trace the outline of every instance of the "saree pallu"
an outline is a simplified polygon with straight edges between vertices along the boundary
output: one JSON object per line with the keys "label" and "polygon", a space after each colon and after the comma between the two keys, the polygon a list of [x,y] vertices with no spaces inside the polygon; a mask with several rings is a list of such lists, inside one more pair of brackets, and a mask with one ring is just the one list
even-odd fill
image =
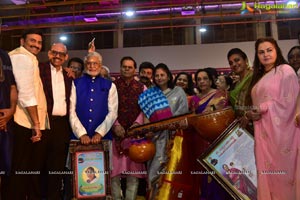
{"label": "saree pallu", "polygon": [[248,90],[250,86],[250,84],[252,80],[252,75],[253,75],[252,71],[249,71],[241,82],[238,83],[233,90],[230,91],[230,100],[231,104],[236,112],[237,116],[243,116],[245,110],[246,110],[250,109],[246,107],[247,102],[248,98],[252,98],[249,95]]}
{"label": "saree pallu", "polygon": [[228,106],[229,104],[228,98],[228,94],[225,92],[218,90],[216,90],[212,92],[201,98],[198,96],[197,95],[193,96],[190,102],[190,110],[191,110],[198,114],[201,113],[206,113],[222,109]]}
{"label": "saree pallu", "polygon": [[[201,98],[197,95],[193,96],[193,98],[191,102],[192,108],[197,114],[205,113],[209,113],[216,110],[220,110],[225,108],[229,106],[229,100],[228,93],[223,92],[219,90],[216,90],[212,92]],[[217,181],[212,180],[212,179],[211,175],[203,174],[201,178],[201,200],[228,200],[232,199],[228,193],[217,183]],[[205,149],[203,149],[201,153],[203,153],[209,145],[209,143],[207,143],[207,145]],[[198,147],[201,145],[197,144],[195,145]]]}
{"label": "saree pallu", "polygon": [[174,137],[174,138],[169,144],[167,153],[168,157],[168,161],[164,169],[160,172],[161,176],[159,180],[158,192],[155,199],[160,200],[172,200],[176,199],[191,200],[195,199],[196,200],[200,199],[200,190],[202,173],[204,170],[197,161],[202,152],[208,147],[208,142],[205,142],[193,129],[177,130]]}

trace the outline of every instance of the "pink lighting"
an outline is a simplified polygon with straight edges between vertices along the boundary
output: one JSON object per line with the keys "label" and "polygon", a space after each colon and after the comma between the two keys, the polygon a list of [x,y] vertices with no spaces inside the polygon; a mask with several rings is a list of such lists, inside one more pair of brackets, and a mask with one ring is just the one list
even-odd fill
{"label": "pink lighting", "polygon": [[84,17],[84,21],[89,23],[90,22],[96,22],[99,20],[95,17]]}
{"label": "pink lighting", "polygon": [[188,15],[195,15],[196,12],[194,7],[192,6],[186,6],[182,7],[181,11],[181,15],[185,16]]}

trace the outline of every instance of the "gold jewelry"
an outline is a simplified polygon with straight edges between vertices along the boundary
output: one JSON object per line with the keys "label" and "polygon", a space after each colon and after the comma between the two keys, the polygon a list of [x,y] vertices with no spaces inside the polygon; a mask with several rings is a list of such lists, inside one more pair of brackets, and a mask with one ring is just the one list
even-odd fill
{"label": "gold jewelry", "polygon": [[249,112],[245,111],[244,114],[244,118],[249,121],[250,120],[247,116],[247,113]]}

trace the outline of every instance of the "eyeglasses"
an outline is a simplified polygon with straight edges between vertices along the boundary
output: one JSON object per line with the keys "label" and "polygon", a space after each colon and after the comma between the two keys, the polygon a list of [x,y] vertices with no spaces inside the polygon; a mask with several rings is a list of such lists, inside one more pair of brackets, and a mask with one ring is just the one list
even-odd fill
{"label": "eyeglasses", "polygon": [[98,62],[86,62],[86,66],[87,65],[91,66],[89,65],[95,66],[96,65],[100,65],[100,63]]}
{"label": "eyeglasses", "polygon": [[50,51],[53,56],[57,56],[57,55],[61,57],[65,57],[67,53],[63,52],[59,52],[54,50],[52,50]]}

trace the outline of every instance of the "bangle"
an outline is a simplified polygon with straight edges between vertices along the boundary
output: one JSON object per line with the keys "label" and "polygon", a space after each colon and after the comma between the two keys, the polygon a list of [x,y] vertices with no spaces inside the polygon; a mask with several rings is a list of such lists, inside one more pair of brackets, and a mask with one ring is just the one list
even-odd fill
{"label": "bangle", "polygon": [[249,112],[245,111],[244,114],[244,116],[246,120],[251,120],[247,117],[247,113]]}

